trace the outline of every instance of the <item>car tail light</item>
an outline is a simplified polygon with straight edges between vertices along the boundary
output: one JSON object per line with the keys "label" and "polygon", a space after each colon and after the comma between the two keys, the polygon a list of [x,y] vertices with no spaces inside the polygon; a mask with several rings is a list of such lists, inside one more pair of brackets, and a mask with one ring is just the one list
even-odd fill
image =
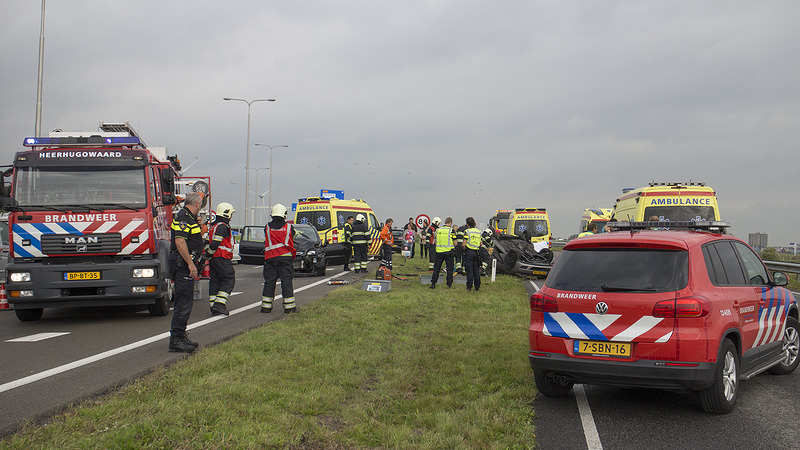
{"label": "car tail light", "polygon": [[673,300],[669,300],[658,302],[653,309],[653,316],[664,318],[695,318],[707,315],[709,311],[707,307],[707,299],[697,296],[695,297],[686,297]]}
{"label": "car tail light", "polygon": [[538,292],[531,295],[530,300],[530,306],[531,310],[537,311],[548,312],[558,312],[558,305],[556,300],[552,297],[545,295],[540,292]]}

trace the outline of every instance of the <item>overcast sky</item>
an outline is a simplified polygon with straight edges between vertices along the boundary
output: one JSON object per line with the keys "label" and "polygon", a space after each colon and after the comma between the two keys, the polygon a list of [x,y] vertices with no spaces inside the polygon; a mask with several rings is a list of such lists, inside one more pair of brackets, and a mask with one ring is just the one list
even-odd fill
{"label": "overcast sky", "polygon": [[[417,214],[454,218],[459,225],[470,215],[484,225],[496,208],[547,207],[555,237],[577,233],[581,212],[588,207],[611,207],[624,187],[641,187],[652,181],[702,181],[716,189],[722,218],[733,223],[732,232],[745,240],[751,232],[768,232],[770,246],[800,242],[800,164],[800,1],[472,1],[468,0],[352,1],[165,1],[49,0],[46,6],[42,130],[96,130],[99,122],[130,122],[150,146],[165,146],[180,158],[189,175],[211,175],[215,203],[228,200],[243,212],[248,105],[221,100],[225,97],[278,100],[251,104],[251,143],[290,146],[273,150],[273,201],[289,205],[300,197],[319,195],[320,189],[343,189],[347,198],[364,198],[381,220],[392,216],[398,224]],[[34,0],[1,0],[0,11],[2,56],[0,118],[2,156],[9,164],[24,138],[34,134],[41,3]],[[267,168],[269,150],[251,145],[250,167]],[[267,191],[269,170],[251,171],[251,191]]]}

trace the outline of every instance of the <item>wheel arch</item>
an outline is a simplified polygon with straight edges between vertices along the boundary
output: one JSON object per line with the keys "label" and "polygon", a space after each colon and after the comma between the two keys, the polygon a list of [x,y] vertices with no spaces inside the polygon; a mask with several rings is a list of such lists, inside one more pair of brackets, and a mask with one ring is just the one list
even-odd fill
{"label": "wheel arch", "polygon": [[726,339],[731,341],[734,345],[738,353],[740,360],[743,355],[742,340],[740,332],[738,328],[733,327],[725,330],[721,338],[717,347],[717,355],[719,354],[719,350]]}

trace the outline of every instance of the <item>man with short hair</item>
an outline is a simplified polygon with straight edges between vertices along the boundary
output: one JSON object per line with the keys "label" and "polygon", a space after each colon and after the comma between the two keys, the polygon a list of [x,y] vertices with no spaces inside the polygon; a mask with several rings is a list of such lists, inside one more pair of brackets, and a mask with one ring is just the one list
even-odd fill
{"label": "man with short hair", "polygon": [[454,269],[454,242],[456,238],[455,230],[452,229],[452,218],[446,217],[444,226],[437,228],[435,232],[435,258],[430,289],[435,289],[439,276],[442,264],[445,263],[446,267],[446,283],[448,288],[452,286]]}
{"label": "man with short hair", "polygon": [[476,224],[473,217],[466,217],[466,226],[468,227],[464,232],[464,238],[462,242],[463,251],[464,268],[466,272],[466,286],[468,291],[471,291],[474,284],[475,291],[479,291],[481,284],[480,272],[481,262],[479,251],[482,243],[482,232],[476,228]]}
{"label": "man with short hair", "polygon": [[380,234],[381,246],[381,261],[380,265],[389,269],[390,270],[392,269],[393,235],[391,231],[391,227],[393,223],[393,218],[387,218]]}
{"label": "man with short hair", "polygon": [[202,269],[204,261],[201,255],[203,251],[203,243],[202,230],[197,218],[202,202],[202,197],[199,193],[191,192],[186,194],[184,206],[175,216],[171,224],[170,271],[174,284],[174,308],[170,331],[169,352],[192,353],[198,346],[196,342],[189,340],[186,330],[189,317],[192,311],[194,290],[194,280]]}

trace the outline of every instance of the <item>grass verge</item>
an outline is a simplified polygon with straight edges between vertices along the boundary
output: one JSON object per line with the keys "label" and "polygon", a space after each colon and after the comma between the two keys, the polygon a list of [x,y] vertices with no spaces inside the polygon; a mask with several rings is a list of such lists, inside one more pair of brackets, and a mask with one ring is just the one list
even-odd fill
{"label": "grass verge", "polygon": [[[408,281],[395,280],[389,293],[364,292],[356,285],[343,286],[301,309],[301,313],[263,326],[217,346],[205,348],[167,369],[158,370],[110,395],[83,404],[42,427],[29,426],[0,442],[6,448],[487,448],[530,448],[535,446],[532,402],[536,392],[527,358],[528,301],[525,291],[518,278],[499,276],[495,284],[484,278],[480,292],[467,292],[463,284],[431,290],[411,275]],[[405,258],[395,256],[395,272],[423,272],[425,267],[420,259],[403,264]]]}

